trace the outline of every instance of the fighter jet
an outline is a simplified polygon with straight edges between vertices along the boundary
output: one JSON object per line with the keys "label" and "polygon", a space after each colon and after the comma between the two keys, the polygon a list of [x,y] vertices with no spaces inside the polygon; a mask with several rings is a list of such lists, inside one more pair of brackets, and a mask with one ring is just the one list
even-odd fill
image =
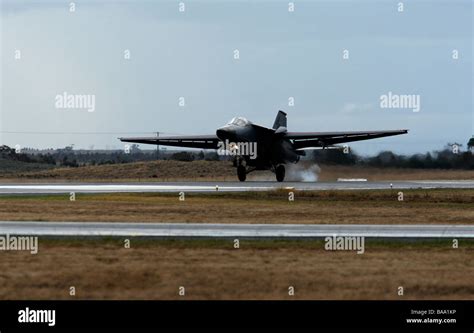
{"label": "fighter jet", "polygon": [[242,117],[236,117],[222,127],[218,128],[215,135],[180,136],[158,137],[144,137],[118,138],[123,142],[206,149],[216,149],[221,154],[234,156],[234,165],[237,169],[237,176],[240,181],[246,181],[246,175],[255,170],[271,170],[276,176],[277,182],[282,182],[285,177],[285,165],[289,163],[297,163],[304,154],[306,149],[319,149],[342,148],[334,145],[343,143],[366,140],[397,135],[406,134],[409,130],[367,131],[337,132],[288,132],[287,127],[287,114],[280,110],[277,115],[272,128],[264,127],[253,123]]}

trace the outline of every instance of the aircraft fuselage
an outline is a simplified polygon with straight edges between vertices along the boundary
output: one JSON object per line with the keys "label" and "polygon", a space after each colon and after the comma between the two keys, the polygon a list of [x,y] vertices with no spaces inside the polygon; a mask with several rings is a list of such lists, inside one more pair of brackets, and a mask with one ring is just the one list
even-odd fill
{"label": "aircraft fuselage", "polygon": [[249,123],[232,124],[232,122],[216,130],[216,135],[220,140],[235,143],[247,142],[256,144],[257,150],[256,158],[251,158],[245,155],[237,156],[244,160],[246,165],[253,167],[259,170],[265,170],[270,169],[280,164],[295,163],[299,161],[300,155],[295,150],[291,141],[274,132],[262,127]]}

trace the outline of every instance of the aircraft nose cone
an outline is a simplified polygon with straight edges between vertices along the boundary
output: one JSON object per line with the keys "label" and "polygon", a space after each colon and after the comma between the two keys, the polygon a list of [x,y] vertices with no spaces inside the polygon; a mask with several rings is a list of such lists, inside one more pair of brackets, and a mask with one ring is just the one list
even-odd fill
{"label": "aircraft nose cone", "polygon": [[218,129],[216,132],[217,137],[222,140],[226,139],[225,138],[226,131],[223,129]]}
{"label": "aircraft nose cone", "polygon": [[232,140],[234,137],[235,139],[235,130],[234,130],[228,126],[224,126],[224,127],[219,128],[216,132],[217,137],[222,140]]}

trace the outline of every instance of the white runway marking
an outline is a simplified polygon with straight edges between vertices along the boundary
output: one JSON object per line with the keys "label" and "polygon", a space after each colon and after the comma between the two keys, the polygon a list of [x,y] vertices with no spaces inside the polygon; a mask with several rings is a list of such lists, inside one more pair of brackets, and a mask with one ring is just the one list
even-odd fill
{"label": "white runway marking", "polygon": [[190,223],[126,223],[106,222],[102,223],[94,222],[32,222],[22,221],[18,222],[2,221],[0,225],[0,234],[40,236],[67,236],[71,237],[116,236],[165,237],[195,237],[218,238],[238,237],[259,238],[320,238],[336,236],[344,236],[349,237],[360,236],[378,238],[474,238],[474,226],[466,225],[314,225],[292,224],[222,224]]}
{"label": "white runway marking", "polygon": [[126,192],[235,192],[258,191],[266,191],[280,189],[309,190],[364,190],[387,189],[422,189],[445,188],[474,188],[474,181],[385,181],[361,181],[314,182],[285,182],[281,183],[275,182],[187,182],[153,183],[42,183],[20,184],[0,184],[0,194],[30,194],[63,193],[75,192],[80,193],[103,193]]}
{"label": "white runway marking", "polygon": [[118,192],[178,192],[182,191],[191,192],[205,192],[228,191],[234,192],[245,191],[264,191],[272,189],[272,187],[250,187],[224,186],[219,185],[216,189],[216,185],[212,186],[188,185],[156,185],[152,184],[138,185],[117,185],[98,184],[94,185],[13,185],[15,186],[3,185],[0,186],[0,193],[53,193],[57,192],[61,193],[66,192],[77,192],[81,193],[90,192],[103,192],[107,193]]}

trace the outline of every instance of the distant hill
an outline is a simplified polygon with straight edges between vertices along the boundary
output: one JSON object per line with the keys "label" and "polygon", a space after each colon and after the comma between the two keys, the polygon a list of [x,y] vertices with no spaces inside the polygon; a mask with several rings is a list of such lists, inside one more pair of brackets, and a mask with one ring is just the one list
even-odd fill
{"label": "distant hill", "polygon": [[6,146],[0,146],[0,173],[4,175],[7,174],[17,174],[23,172],[32,172],[46,170],[50,169],[55,167],[55,165],[50,163],[42,163],[35,160],[26,155],[22,154],[17,154],[14,149]]}
{"label": "distant hill", "polygon": [[[59,167],[53,168],[49,165],[37,165],[30,163],[23,163],[7,161],[7,164],[0,163],[6,167],[9,162],[11,173],[0,173],[0,179],[14,179],[20,181],[106,181],[185,181],[237,181],[236,172],[230,161],[209,161],[201,160],[189,162],[169,160],[152,161],[72,167]],[[340,178],[363,178],[374,181],[389,180],[431,180],[442,179],[447,180],[474,179],[474,170],[413,169],[384,167],[380,168],[363,166],[319,165],[318,166],[310,162],[301,162],[295,166],[290,166],[291,170],[288,170],[288,178],[297,182],[301,176],[296,173],[314,173],[314,178],[323,181],[334,181]],[[275,181],[275,176],[269,171],[257,171],[249,174],[248,181]],[[291,179],[291,173],[295,174],[296,179]],[[30,170],[35,167],[39,169]]]}
{"label": "distant hill", "polygon": [[137,162],[130,163],[95,165],[76,167],[63,167],[45,170],[39,170],[35,172],[16,172],[17,178],[40,179],[93,180],[112,180],[116,179],[147,180],[167,180],[171,181],[180,179],[203,180],[207,178],[211,178],[215,179],[227,177],[235,178],[235,170],[232,166],[232,163],[227,161],[200,161],[188,162],[168,160],[161,160],[157,161]]}
{"label": "distant hill", "polygon": [[54,165],[49,164],[37,163],[26,162],[8,159],[0,157],[0,173],[5,174],[15,174],[29,172],[35,172],[39,171],[48,170],[54,168]]}

